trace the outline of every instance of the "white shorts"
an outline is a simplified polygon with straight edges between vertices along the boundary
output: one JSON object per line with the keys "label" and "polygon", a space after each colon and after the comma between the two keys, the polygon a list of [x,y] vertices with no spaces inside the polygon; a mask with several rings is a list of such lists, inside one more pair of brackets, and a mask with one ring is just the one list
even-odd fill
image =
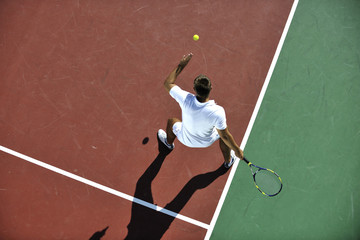
{"label": "white shorts", "polygon": [[205,141],[200,142],[196,141],[191,141],[191,139],[189,139],[185,140],[184,137],[182,125],[182,122],[177,122],[173,125],[172,130],[173,132],[181,143],[188,147],[195,148],[205,148],[210,146],[211,145],[221,137],[217,134],[214,135],[210,140],[205,142]]}

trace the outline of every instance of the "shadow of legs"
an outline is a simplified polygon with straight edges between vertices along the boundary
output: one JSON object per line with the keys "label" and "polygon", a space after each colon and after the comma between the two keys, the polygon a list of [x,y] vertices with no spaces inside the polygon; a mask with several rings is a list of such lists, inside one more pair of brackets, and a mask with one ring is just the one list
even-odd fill
{"label": "shadow of legs", "polygon": [[[175,218],[133,202],[132,207],[132,213],[130,222],[128,226],[128,234],[125,239],[127,240],[134,239],[160,239],[167,230]],[[170,203],[165,206],[165,208],[174,212],[179,213],[190,199],[193,194],[199,189],[202,189],[208,186],[219,177],[227,172],[227,169],[222,165],[217,170],[208,173],[197,175],[190,180]],[[134,196],[149,203],[153,203],[153,198],[151,188],[151,184],[158,173],[166,157],[171,151],[164,146],[160,141],[159,143],[159,154],[138,180]]]}
{"label": "shadow of legs", "polygon": [[198,175],[192,178],[183,188],[179,193],[170,203],[165,206],[166,209],[179,213],[197,190],[202,189],[208,186],[213,182],[219,177],[225,174],[228,170],[222,164],[217,170],[203,174]]}
{"label": "shadow of legs", "polygon": [[109,227],[107,227],[101,231],[99,231],[93,234],[89,240],[99,240],[104,236],[106,232]]}

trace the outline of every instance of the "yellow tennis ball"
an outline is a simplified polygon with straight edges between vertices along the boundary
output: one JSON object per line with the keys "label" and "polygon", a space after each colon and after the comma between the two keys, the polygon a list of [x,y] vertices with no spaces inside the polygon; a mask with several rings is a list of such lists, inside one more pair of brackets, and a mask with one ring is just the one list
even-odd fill
{"label": "yellow tennis ball", "polygon": [[195,34],[193,37],[194,42],[195,41],[198,41],[199,39],[199,35]]}

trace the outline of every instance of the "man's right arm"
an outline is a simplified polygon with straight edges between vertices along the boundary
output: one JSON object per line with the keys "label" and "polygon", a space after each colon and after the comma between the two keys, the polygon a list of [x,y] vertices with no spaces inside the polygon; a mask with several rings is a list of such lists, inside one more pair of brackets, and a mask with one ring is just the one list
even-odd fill
{"label": "man's right arm", "polygon": [[219,135],[224,142],[230,149],[234,150],[236,156],[242,159],[244,158],[244,154],[242,150],[241,150],[239,146],[235,141],[232,135],[229,131],[227,127],[226,129],[222,130],[217,130],[219,134]]}

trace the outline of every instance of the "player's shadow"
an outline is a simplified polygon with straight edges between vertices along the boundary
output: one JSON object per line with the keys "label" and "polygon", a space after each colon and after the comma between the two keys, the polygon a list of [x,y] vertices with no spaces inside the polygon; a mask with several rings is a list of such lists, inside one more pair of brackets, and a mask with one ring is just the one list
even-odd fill
{"label": "player's shadow", "polygon": [[[173,221],[174,217],[144,206],[138,204],[133,201],[130,222],[128,225],[128,233],[125,239],[127,240],[142,239],[161,239],[161,238],[167,230]],[[183,188],[171,202],[167,204],[164,208],[174,212],[179,213],[197,190],[204,188],[208,186],[219,177],[227,172],[227,170],[222,164],[217,170],[203,174],[198,175],[192,178]],[[167,148],[158,140],[159,144],[159,154],[139,179],[136,185],[134,197],[153,204],[154,203],[152,194],[151,185],[152,182],[158,173],[166,157],[171,151]]]}

